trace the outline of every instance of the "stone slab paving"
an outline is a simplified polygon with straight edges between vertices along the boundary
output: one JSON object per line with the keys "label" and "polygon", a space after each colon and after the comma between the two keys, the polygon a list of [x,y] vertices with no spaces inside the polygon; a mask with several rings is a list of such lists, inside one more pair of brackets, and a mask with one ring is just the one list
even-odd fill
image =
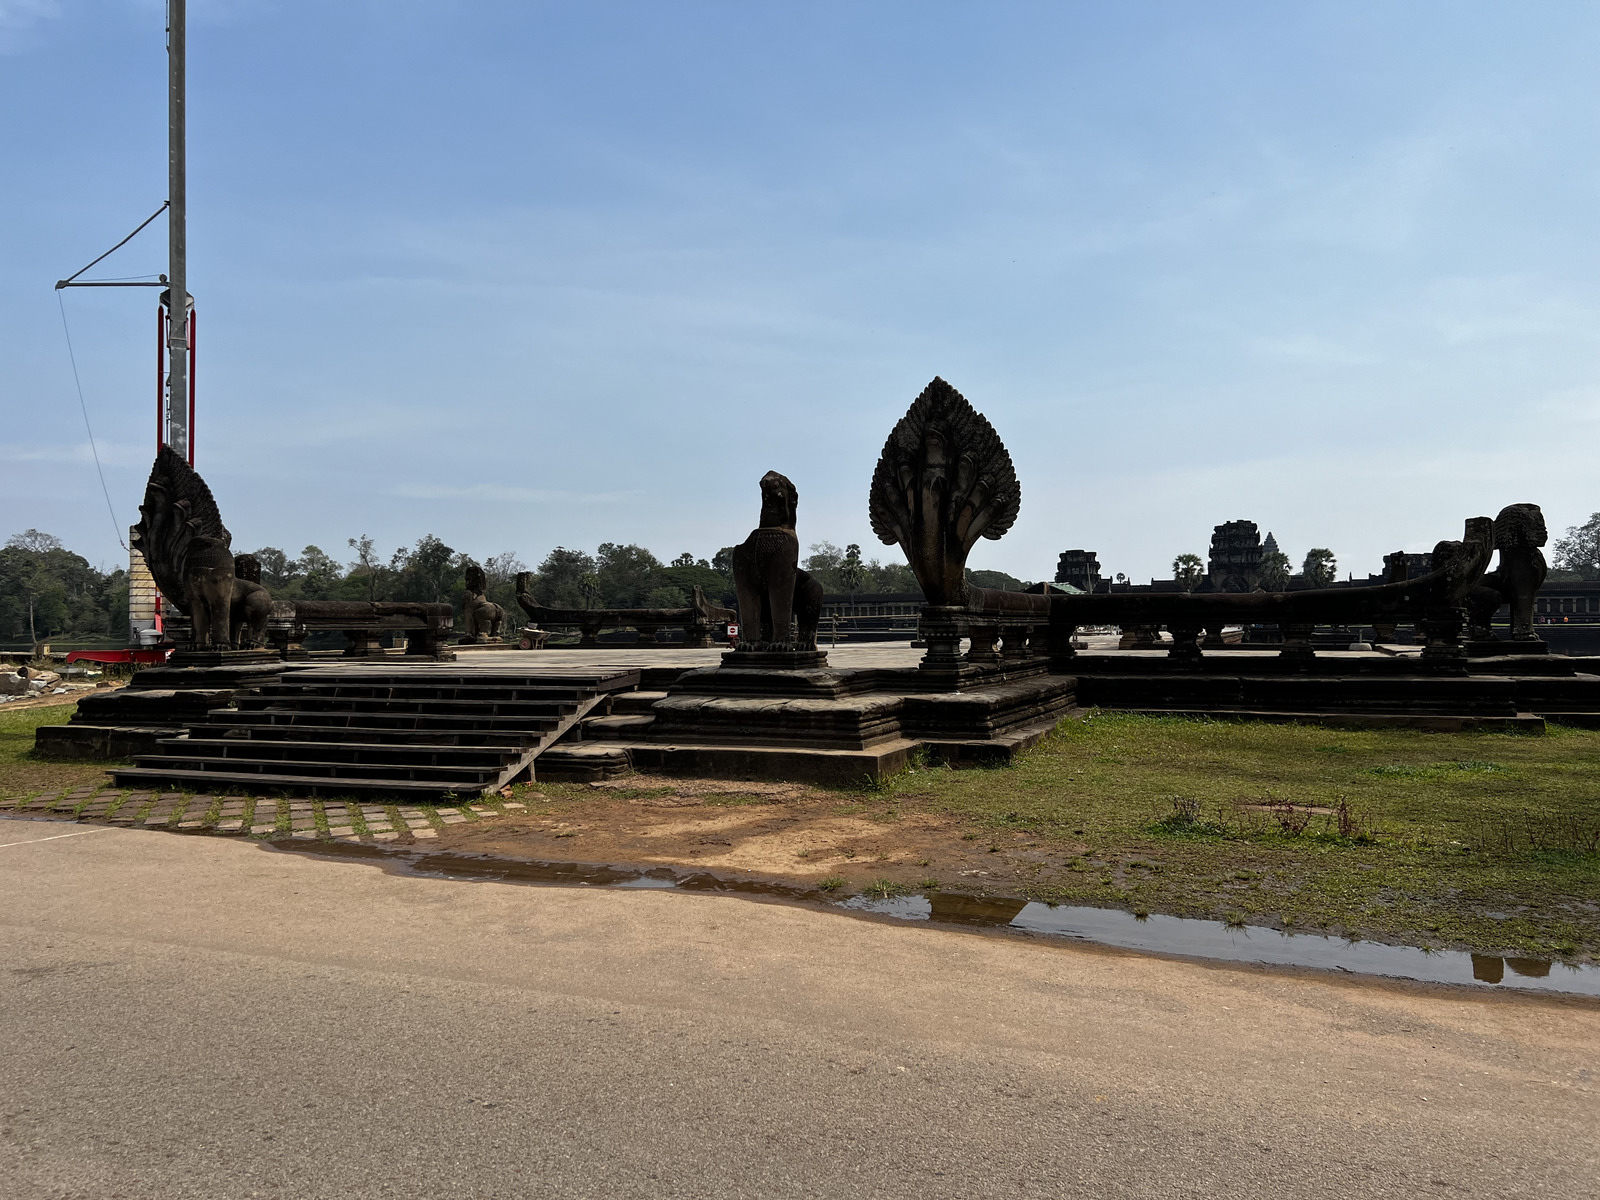
{"label": "stone slab paving", "polygon": [[[226,796],[172,792],[155,793],[83,787],[65,793],[53,792],[25,798],[0,798],[0,816],[11,814],[92,824],[129,825],[151,829],[195,831],[261,838],[288,836],[301,841],[324,839],[352,842],[391,842],[405,836],[423,840],[437,838],[441,827],[490,819],[508,812],[526,811],[526,805],[515,801],[427,807],[296,799],[281,802],[273,797]],[[289,829],[285,832],[279,814],[289,817]]]}

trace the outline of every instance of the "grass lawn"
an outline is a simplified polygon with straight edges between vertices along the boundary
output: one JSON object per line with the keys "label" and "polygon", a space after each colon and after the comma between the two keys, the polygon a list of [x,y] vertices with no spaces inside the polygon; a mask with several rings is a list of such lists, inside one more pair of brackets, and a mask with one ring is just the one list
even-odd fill
{"label": "grass lawn", "polygon": [[1068,722],[1012,766],[990,770],[915,769],[887,782],[887,800],[958,815],[999,846],[1021,834],[1041,845],[1078,850],[1062,871],[1044,862],[1024,889],[1032,898],[1321,930],[1418,944],[1545,953],[1576,959],[1600,960],[1600,732],[1550,727],[1545,735],[1342,730],[1310,726],[1097,714]]}
{"label": "grass lawn", "polygon": [[65,724],[77,709],[75,703],[9,710],[0,707],[0,798],[26,797],[40,792],[108,782],[105,772],[107,764],[102,762],[60,761],[33,758],[35,730],[42,725]]}

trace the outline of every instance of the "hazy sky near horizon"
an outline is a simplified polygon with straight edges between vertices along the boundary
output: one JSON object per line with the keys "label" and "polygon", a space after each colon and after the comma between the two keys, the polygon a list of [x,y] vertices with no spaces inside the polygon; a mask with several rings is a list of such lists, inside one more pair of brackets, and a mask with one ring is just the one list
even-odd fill
{"label": "hazy sky near horizon", "polygon": [[[759,475],[777,468],[798,484],[800,536],[894,557],[869,532],[866,487],[886,434],[929,378],[943,375],[991,419],[1014,457],[1024,502],[1014,531],[973,551],[971,565],[1049,579],[1062,548],[1095,548],[1107,573],[1158,576],[1226,519],[1253,518],[1294,557],[1323,545],[1360,576],[1392,549],[1421,550],[1512,501],[1542,503],[1554,535],[1600,508],[1600,88],[1600,9],[1590,3],[759,3],[190,0],[190,285],[199,311],[197,458],[240,548],[317,546],[347,559],[346,538],[371,533],[385,552],[429,532],[478,557],[511,549],[534,566],[551,547],[638,541],[664,558],[737,543],[756,521]],[[165,65],[162,0],[0,0],[0,354],[0,536],[37,526],[107,566],[124,559],[92,466],[52,285],[122,237],[165,198]],[[154,293],[111,288],[64,293],[82,381],[119,525],[135,521],[154,440]],[[104,278],[165,271],[164,220],[96,270]]]}

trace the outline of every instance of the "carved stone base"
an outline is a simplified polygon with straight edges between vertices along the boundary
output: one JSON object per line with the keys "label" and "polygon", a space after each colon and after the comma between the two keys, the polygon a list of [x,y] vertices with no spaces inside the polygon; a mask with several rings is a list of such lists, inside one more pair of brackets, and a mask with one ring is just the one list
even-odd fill
{"label": "carved stone base", "polygon": [[1513,655],[1544,655],[1550,653],[1548,644],[1541,639],[1489,639],[1467,641],[1465,650],[1468,657],[1474,658]]}
{"label": "carved stone base", "polygon": [[764,670],[804,670],[821,668],[827,666],[827,651],[809,648],[763,649],[742,645],[736,649],[724,653],[721,657],[722,666],[726,668]]}
{"label": "carved stone base", "polygon": [[236,649],[181,649],[174,652],[167,661],[169,667],[226,667],[276,663],[280,661],[280,656],[274,648],[240,650]]}

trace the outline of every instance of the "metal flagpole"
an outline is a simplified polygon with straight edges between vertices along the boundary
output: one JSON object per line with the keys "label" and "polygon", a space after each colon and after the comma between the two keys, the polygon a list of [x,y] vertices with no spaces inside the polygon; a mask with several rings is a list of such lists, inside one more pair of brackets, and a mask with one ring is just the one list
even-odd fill
{"label": "metal flagpole", "polygon": [[169,264],[168,379],[166,411],[166,442],[185,459],[189,459],[189,363],[188,322],[189,298],[186,286],[186,170],[185,122],[186,0],[167,0],[169,71]]}

